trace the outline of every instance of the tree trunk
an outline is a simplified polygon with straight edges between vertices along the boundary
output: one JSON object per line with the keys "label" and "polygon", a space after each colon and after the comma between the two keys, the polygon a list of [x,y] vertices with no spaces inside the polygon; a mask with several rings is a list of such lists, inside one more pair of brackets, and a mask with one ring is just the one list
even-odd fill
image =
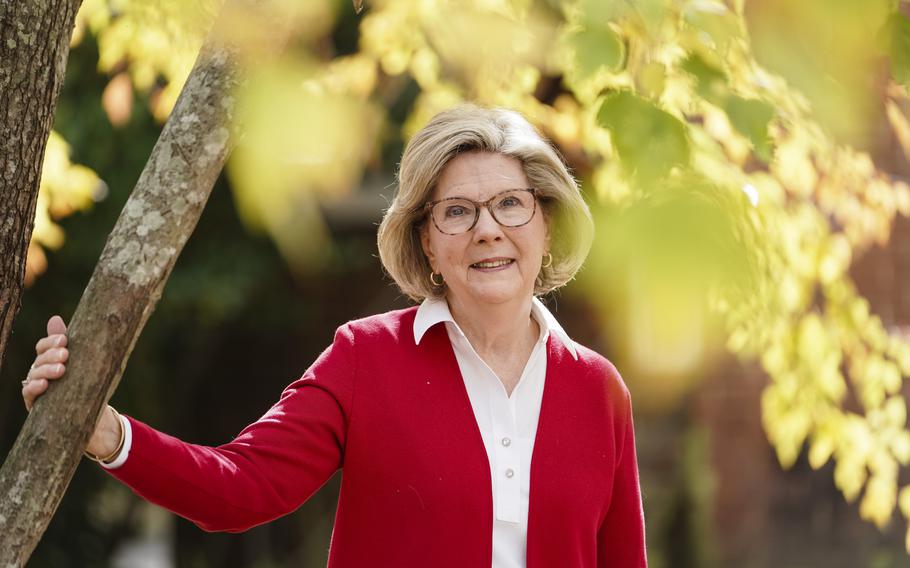
{"label": "tree trunk", "polygon": [[82,0],[1,0],[0,5],[0,369],[14,320],[20,310],[27,252],[33,229],[37,197],[46,145],[52,126],[58,96],[62,85],[76,13]]}
{"label": "tree trunk", "polygon": [[[136,340],[158,300],[175,261],[195,227],[235,137],[231,129],[235,91],[242,77],[238,67],[238,48],[220,43],[214,31],[205,43],[174,110],[112,232],[68,328],[70,356],[65,379],[55,383],[36,402],[0,472],[0,566],[21,566],[26,562],[48,524],[63,495],[102,410],[116,388]],[[247,0],[236,0],[235,4],[256,4]]]}

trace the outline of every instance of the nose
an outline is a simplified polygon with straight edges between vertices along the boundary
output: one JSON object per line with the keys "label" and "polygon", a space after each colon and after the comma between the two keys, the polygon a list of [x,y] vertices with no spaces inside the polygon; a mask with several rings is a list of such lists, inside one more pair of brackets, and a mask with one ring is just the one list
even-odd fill
{"label": "nose", "polygon": [[479,214],[479,217],[472,231],[474,242],[485,242],[499,240],[503,237],[502,227],[492,216],[488,208],[482,207]]}

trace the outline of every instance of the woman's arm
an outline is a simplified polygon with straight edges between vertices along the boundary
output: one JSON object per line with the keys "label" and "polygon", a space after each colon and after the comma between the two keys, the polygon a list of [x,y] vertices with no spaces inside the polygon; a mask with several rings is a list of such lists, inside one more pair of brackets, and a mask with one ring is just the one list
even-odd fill
{"label": "woman's arm", "polygon": [[639,481],[631,405],[631,401],[627,399],[627,415],[619,458],[614,475],[613,491],[609,510],[598,531],[598,567],[647,568],[644,515]]}
{"label": "woman's arm", "polygon": [[[293,511],[315,492],[342,464],[357,370],[353,334],[346,324],[335,333],[335,340],[300,378],[285,389],[279,401],[261,418],[246,428],[231,442],[215,448],[190,444],[156,430],[132,418],[119,419],[115,412],[103,412],[86,449],[97,456],[109,457],[109,464],[102,463],[108,472],[128,485],[139,495],[192,521],[205,530],[239,532]],[[35,400],[46,391],[50,380],[65,380],[65,364],[68,358],[66,327],[58,315],[48,321],[48,335],[36,344],[37,357],[21,390],[25,406],[30,412]],[[199,411],[218,412],[218,408],[206,408]],[[121,438],[124,448],[116,453]]]}
{"label": "woman's arm", "polygon": [[107,471],[133,489],[137,494],[190,520],[205,530],[239,532],[295,510],[342,466],[356,371],[352,333],[347,325],[336,331],[334,342],[299,379],[287,387],[279,400],[262,418],[245,428],[233,441],[215,448],[190,444],[156,430],[130,417],[132,441],[128,456],[122,466]]}

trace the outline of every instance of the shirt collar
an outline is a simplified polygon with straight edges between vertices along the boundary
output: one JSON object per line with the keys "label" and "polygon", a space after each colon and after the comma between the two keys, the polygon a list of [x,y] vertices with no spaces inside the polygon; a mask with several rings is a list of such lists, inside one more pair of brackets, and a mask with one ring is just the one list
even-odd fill
{"label": "shirt collar", "polygon": [[[451,314],[447,301],[443,298],[427,298],[422,302],[417,311],[413,326],[415,344],[419,344],[426,332],[433,326],[439,323],[450,322],[461,333],[460,329]],[[532,300],[532,315],[541,327],[541,338],[545,341],[551,332],[555,334],[570,353],[574,359],[578,359],[575,343],[567,334],[553,315],[539,299],[535,297]]]}

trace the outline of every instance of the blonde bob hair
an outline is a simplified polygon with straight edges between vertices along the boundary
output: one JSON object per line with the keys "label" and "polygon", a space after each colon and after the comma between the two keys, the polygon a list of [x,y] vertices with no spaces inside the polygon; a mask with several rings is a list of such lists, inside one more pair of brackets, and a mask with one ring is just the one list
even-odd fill
{"label": "blonde bob hair", "polygon": [[378,247],[382,264],[404,294],[416,301],[445,295],[445,286],[433,286],[429,278],[431,268],[422,248],[420,231],[427,218],[423,205],[431,199],[442,171],[455,156],[468,152],[492,152],[515,158],[520,162],[531,187],[535,189],[549,228],[552,264],[542,268],[535,285],[534,294],[541,295],[561,287],[573,278],[588,254],[593,236],[593,220],[576,182],[555,149],[517,112],[499,108],[484,108],[470,104],[462,104],[438,114],[410,140],[404,151],[399,168],[397,192],[379,227]]}

